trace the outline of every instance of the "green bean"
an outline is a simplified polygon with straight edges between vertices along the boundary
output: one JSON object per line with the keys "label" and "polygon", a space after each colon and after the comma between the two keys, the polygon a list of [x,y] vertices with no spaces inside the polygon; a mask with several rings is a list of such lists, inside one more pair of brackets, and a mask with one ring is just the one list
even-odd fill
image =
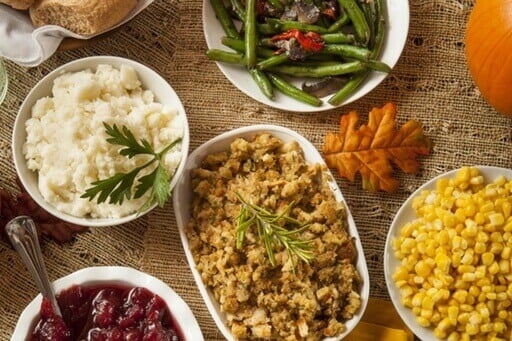
{"label": "green bean", "polygon": [[340,15],[340,17],[326,30],[330,33],[336,32],[338,31],[350,21],[350,20],[346,12],[344,10]]}
{"label": "green bean", "polygon": [[317,25],[307,24],[295,21],[282,20],[278,19],[270,18],[265,22],[275,29],[283,32],[292,29],[297,29],[304,32],[309,32],[307,31],[315,32],[320,34],[324,33],[328,33],[327,29],[323,27]]}
{"label": "green bean", "polygon": [[278,10],[282,10],[284,9],[284,5],[282,4],[280,0],[268,0],[271,5],[276,9]]}
{"label": "green bean", "polygon": [[386,64],[378,60],[372,59],[372,51],[365,48],[347,44],[325,44],[322,52],[341,56],[346,59],[353,59],[363,61],[368,68],[378,71],[385,72],[391,72],[391,68]]}
{"label": "green bean", "polygon": [[[377,58],[379,55],[382,47],[384,36],[385,24],[384,19],[384,15],[383,0],[374,0],[375,2],[376,15],[375,16],[376,24],[374,44],[374,47],[371,54],[371,58]],[[357,87],[365,80],[369,73],[368,69],[367,71],[361,72],[354,75],[351,78],[338,92],[331,97],[328,101],[331,105],[338,105],[344,101],[348,96],[354,92]]]}
{"label": "green bean", "polygon": [[275,47],[274,41],[273,43],[271,39],[272,38],[265,37],[267,38],[262,38],[259,40],[259,44],[260,46],[271,47]]}
{"label": "green bean", "polygon": [[375,41],[376,22],[375,18],[376,14],[375,3],[372,1],[365,1],[361,2],[361,8],[364,14],[369,27],[369,34],[370,32],[369,38],[368,45],[367,43],[368,48],[373,49]]}
{"label": "green bean", "polygon": [[227,36],[234,38],[240,36],[233,22],[231,17],[228,12],[228,11],[224,5],[222,0],[209,0],[217,17],[223,29]]}
{"label": "green bean", "polygon": [[270,99],[273,99],[274,95],[273,94],[273,89],[272,85],[270,81],[263,71],[254,68],[248,71],[264,95]]}
{"label": "green bean", "polygon": [[378,60],[369,60],[363,63],[370,69],[381,72],[387,73],[391,72],[391,67],[390,67],[385,63]]}
{"label": "green bean", "polygon": [[242,54],[230,52],[225,51],[217,49],[211,49],[206,51],[206,55],[208,59],[220,62],[224,62],[226,63],[244,65],[245,61],[244,57]]}
{"label": "green bean", "polygon": [[[233,49],[234,50],[238,52],[243,53],[245,52],[245,42],[241,39],[232,38],[228,37],[223,37],[221,40],[222,44]],[[256,47],[256,53],[258,57],[267,58],[269,58],[275,55],[274,51],[273,50],[261,47]]]}
{"label": "green bean", "polygon": [[261,70],[267,69],[274,66],[287,62],[289,59],[285,52],[280,54],[276,55],[261,61],[257,63],[257,68]]}
{"label": "green bean", "polygon": [[246,13],[244,5],[242,4],[240,0],[230,0],[231,6],[233,10],[233,11],[242,22],[244,22]]}
{"label": "green bean", "polygon": [[305,92],[294,86],[280,77],[271,73],[268,73],[268,76],[273,85],[280,91],[285,94],[297,100],[310,105],[318,107],[322,104],[321,100]]}
{"label": "green bean", "polygon": [[366,48],[360,47],[354,45],[346,44],[325,44],[322,51],[325,53],[337,55],[348,58],[352,58],[363,61],[366,61],[370,59],[371,51]]}
{"label": "green bean", "polygon": [[246,0],[246,19],[244,24],[245,34],[245,55],[248,69],[253,68],[256,63],[256,51],[257,39],[256,16],[256,4],[257,0]]}
{"label": "green bean", "polygon": [[307,66],[285,65],[280,65],[269,68],[270,71],[295,77],[303,77],[320,78],[330,76],[340,75],[352,73],[360,71],[365,69],[365,65],[359,61],[352,61],[354,62],[342,63],[338,63],[334,65],[320,66]]}
{"label": "green bean", "polygon": [[257,24],[257,28],[258,32],[259,33],[263,35],[273,35],[280,32],[278,30],[269,24],[267,23],[259,23],[261,24]]}
{"label": "green bean", "polygon": [[341,32],[337,32],[339,33],[331,33],[323,34],[321,35],[322,39],[325,43],[332,44],[349,43],[353,43],[355,42],[355,38],[353,34],[349,34]]}
{"label": "green bean", "polygon": [[364,80],[367,76],[369,72],[367,71],[363,71],[352,76],[349,81],[328,100],[330,104],[335,106],[340,104],[344,100],[355,91]]}
{"label": "green bean", "polygon": [[369,40],[370,30],[368,22],[367,22],[364,14],[359,6],[356,2],[356,0],[338,0],[340,7],[344,8],[347,14],[351,21],[355,31],[356,38],[360,43],[367,44]]}
{"label": "green bean", "polygon": [[384,41],[385,25],[384,11],[385,11],[384,7],[383,0],[374,0],[375,4],[375,18],[376,22],[375,33],[374,45],[372,55],[374,59],[378,58],[381,52],[382,46]]}

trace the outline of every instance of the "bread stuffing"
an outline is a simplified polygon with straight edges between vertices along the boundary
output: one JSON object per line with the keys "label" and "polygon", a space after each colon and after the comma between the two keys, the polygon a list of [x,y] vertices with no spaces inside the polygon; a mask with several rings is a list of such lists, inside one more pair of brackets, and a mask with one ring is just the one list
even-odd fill
{"label": "bread stuffing", "polygon": [[[349,235],[346,211],[343,203],[336,200],[329,184],[332,179],[323,164],[310,164],[306,162],[302,150],[296,141],[284,142],[271,134],[263,133],[250,140],[239,138],[233,141],[228,151],[208,155],[199,167],[191,172],[193,195],[191,218],[187,227],[187,235],[197,268],[206,286],[210,289],[226,316],[228,325],[236,339],[308,340],[318,340],[339,335],[345,331],[345,322],[353,317],[361,305],[360,295],[361,277],[355,266],[357,254],[353,238]],[[286,215],[308,226],[300,232],[300,239],[310,243],[312,256],[308,262],[293,257],[283,245],[273,244],[274,266],[268,256],[268,251],[256,228],[246,229],[243,246],[237,245],[237,224],[242,205],[240,197],[267,211],[283,215],[286,207],[291,207]]]}

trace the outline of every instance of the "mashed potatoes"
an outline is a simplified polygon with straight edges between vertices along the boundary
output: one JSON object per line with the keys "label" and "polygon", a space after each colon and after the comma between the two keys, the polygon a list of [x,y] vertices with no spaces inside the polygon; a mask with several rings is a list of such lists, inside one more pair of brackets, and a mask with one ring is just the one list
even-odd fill
{"label": "mashed potatoes", "polygon": [[[183,117],[174,108],[155,102],[153,92],[143,89],[134,69],[124,65],[117,69],[109,65],[99,65],[95,71],[87,69],[83,71],[63,74],[54,80],[52,96],[39,99],[32,109],[32,116],[26,123],[27,138],[23,150],[29,169],[38,172],[39,189],[44,199],[60,211],[79,217],[107,218],[124,216],[134,212],[146,201],[149,193],[141,198],[124,201],[122,205],[102,204],[80,198],[92,182],[110,177],[119,172],[127,172],[149,160],[144,156],[137,156],[131,159],[118,154],[120,146],[111,144],[106,141],[108,137],[103,124],[127,126],[138,140],[147,138],[156,152],[183,135]],[[181,159],[181,148],[179,145],[166,154],[164,163],[170,174],[174,173]],[[149,169],[139,175],[149,174]]]}

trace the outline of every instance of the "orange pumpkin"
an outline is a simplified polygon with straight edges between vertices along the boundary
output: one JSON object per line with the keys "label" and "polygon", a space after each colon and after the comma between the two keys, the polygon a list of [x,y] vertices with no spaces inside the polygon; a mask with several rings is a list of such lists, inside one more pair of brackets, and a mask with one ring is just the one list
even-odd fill
{"label": "orange pumpkin", "polygon": [[466,56],[471,75],[485,100],[499,112],[512,116],[512,0],[477,0],[475,5],[470,15],[466,31]]}

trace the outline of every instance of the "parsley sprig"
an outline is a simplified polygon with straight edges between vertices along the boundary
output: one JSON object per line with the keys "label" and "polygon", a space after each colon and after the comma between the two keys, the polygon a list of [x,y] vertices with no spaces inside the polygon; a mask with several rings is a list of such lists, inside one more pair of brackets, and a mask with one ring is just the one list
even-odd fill
{"label": "parsley sprig", "polygon": [[236,245],[238,249],[242,248],[246,232],[251,226],[256,226],[258,235],[263,242],[265,246],[269,260],[272,266],[275,266],[274,248],[281,246],[285,248],[294,269],[296,264],[296,258],[308,263],[314,257],[311,248],[314,240],[304,240],[299,237],[300,233],[309,228],[309,224],[302,223],[288,215],[295,202],[291,202],[280,214],[275,214],[268,211],[263,208],[248,202],[237,193],[236,194],[242,205],[241,209],[237,218]]}
{"label": "parsley sprig", "polygon": [[[150,160],[143,164],[126,173],[117,173],[111,177],[91,183],[92,187],[88,188],[81,197],[92,200],[98,195],[97,202],[100,203],[105,202],[108,198],[110,204],[122,204],[125,200],[140,198],[149,190],[151,191],[148,199],[142,206],[139,211],[145,210],[156,202],[162,208],[169,197],[170,176],[163,164],[163,158],[166,153],[181,141],[181,137],[168,145],[157,153],[146,139],[137,140],[129,128],[123,125],[121,129],[116,125],[111,126],[104,122],[105,131],[110,137],[106,140],[109,144],[124,146],[119,150],[119,154],[132,158],[138,155],[150,155],[154,156]],[[132,188],[138,174],[144,169],[156,162],[159,163],[152,172],[137,179],[137,184],[135,188],[135,193],[132,193]]]}

